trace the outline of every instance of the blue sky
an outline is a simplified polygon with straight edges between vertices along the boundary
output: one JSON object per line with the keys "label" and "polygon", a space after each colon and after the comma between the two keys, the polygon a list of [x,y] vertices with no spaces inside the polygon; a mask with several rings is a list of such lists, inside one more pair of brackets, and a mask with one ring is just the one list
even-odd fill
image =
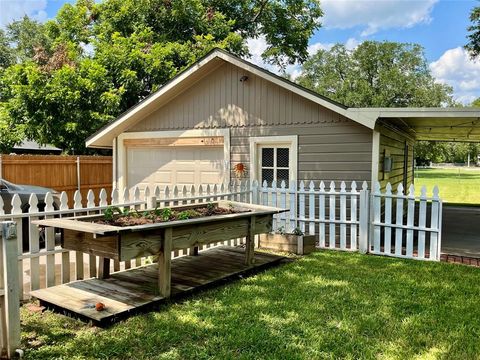
{"label": "blue sky", "polygon": [[[320,48],[328,48],[338,42],[347,44],[352,49],[364,40],[385,40],[418,43],[423,46],[432,72],[439,82],[447,83],[454,87],[455,97],[460,101],[467,103],[480,96],[480,62],[472,62],[462,48],[466,41],[469,11],[475,6],[480,6],[480,2],[473,0],[321,0],[324,12],[323,25],[314,35],[310,41],[310,51],[313,52]],[[42,21],[54,17],[59,8],[66,2],[71,2],[75,0],[0,0],[0,27],[9,22],[26,14]],[[248,41],[253,55],[251,60],[274,71],[279,70],[262,63],[260,55],[266,44],[262,38]],[[292,66],[289,70],[294,76],[298,74],[298,66]]]}

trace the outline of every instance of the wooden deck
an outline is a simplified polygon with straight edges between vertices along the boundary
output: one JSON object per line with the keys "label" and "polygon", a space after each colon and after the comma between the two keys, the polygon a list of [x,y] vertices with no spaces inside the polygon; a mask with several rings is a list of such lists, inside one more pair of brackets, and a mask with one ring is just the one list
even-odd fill
{"label": "wooden deck", "polygon": [[[158,294],[158,268],[157,263],[114,273],[107,279],[99,279],[95,278],[77,281],[31,292],[32,296],[40,300],[41,304],[52,310],[93,322],[98,325],[105,325],[127,317],[133,313],[153,307],[166,300]],[[224,246],[210,249],[202,252],[197,256],[188,256],[172,259],[172,297],[177,297],[240,274],[258,270],[279,263],[285,257],[258,252],[255,253],[255,263],[250,266],[245,265],[245,249]],[[95,305],[99,302],[105,304],[105,311],[95,311]]]}

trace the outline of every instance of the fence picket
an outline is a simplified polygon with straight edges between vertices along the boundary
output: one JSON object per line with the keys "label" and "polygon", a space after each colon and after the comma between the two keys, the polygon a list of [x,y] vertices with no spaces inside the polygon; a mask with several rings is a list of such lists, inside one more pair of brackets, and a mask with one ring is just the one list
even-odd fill
{"label": "fence picket", "polygon": [[112,189],[111,198],[111,204],[113,205],[117,205],[119,202],[119,195],[118,190],[119,189],[116,188]]}
{"label": "fence picket", "polygon": [[[45,271],[46,283],[46,287],[50,287],[55,285],[55,254],[50,254],[46,256],[46,266]],[[48,227],[44,229],[45,245],[46,252],[55,250],[55,231],[53,227]],[[45,212],[54,212],[54,200],[52,195],[49,191],[45,197]],[[47,219],[55,217],[52,215],[47,215],[45,218]]]}
{"label": "fence picket", "polygon": [[346,248],[346,194],[346,185],[344,181],[341,182],[340,195],[340,222],[341,220],[340,227],[340,249],[345,250]]}
{"label": "fence picket", "polygon": [[374,183],[373,194],[373,220],[375,224],[373,227],[374,228],[373,235],[373,250],[376,254],[381,252],[381,226],[377,225],[380,221],[381,211],[381,193],[380,191],[381,187],[378,181]]}
{"label": "fence picket", "polygon": [[[31,222],[38,219],[38,216],[29,216],[27,219],[29,226],[29,250],[30,254],[35,255],[39,253],[40,249],[40,245],[39,228]],[[40,265],[39,258],[40,257],[36,256],[29,259],[30,263],[30,286],[31,290],[36,290],[40,288]],[[36,194],[32,193],[29,198],[29,208],[28,210],[29,214],[34,213],[38,213],[38,198]]]}
{"label": "fence picket", "polygon": [[305,232],[305,186],[304,181],[300,181],[299,196],[299,215],[300,219],[299,221],[300,229],[304,234]]}
{"label": "fence picket", "polygon": [[[281,184],[280,195],[280,201],[279,206],[284,209],[287,208],[287,192],[286,185],[285,181],[282,180]],[[286,232],[287,230],[287,217],[286,213],[281,213],[280,215],[282,223],[281,222],[281,226]]]}
{"label": "fence picket", "polygon": [[412,227],[414,226],[415,201],[414,187],[412,183],[409,188],[408,198],[407,203],[407,227],[409,227],[406,233],[406,257],[413,257],[413,231]]}
{"label": "fence picket", "polygon": [[368,186],[365,180],[362,184],[362,189],[359,195],[359,251],[362,253],[367,253],[369,244],[369,238],[368,240],[370,219],[369,216],[369,195]]}
{"label": "fence picket", "polygon": [[385,208],[384,222],[386,225],[384,229],[384,253],[389,254],[391,253],[392,237],[392,230],[390,226],[392,223],[392,187],[390,183],[387,183],[386,187]]}
{"label": "fence picket", "polygon": [[[84,256],[83,252],[77,251],[75,251],[75,275],[77,280],[81,280],[84,279]],[[75,211],[74,214],[77,215],[78,213],[77,211],[82,209],[81,195],[80,197],[76,197],[77,193],[75,193],[74,198],[74,207],[73,207]],[[113,200],[113,195],[112,198]]]}
{"label": "fence picket", "polygon": [[314,235],[315,233],[315,221],[314,223],[315,217],[315,196],[314,192],[315,190],[315,186],[313,181],[310,181],[309,186],[309,227],[308,234],[310,235]]}
{"label": "fence picket", "polygon": [[[421,192],[419,204],[419,228],[425,228],[426,224],[427,208],[427,196],[426,194],[427,190],[425,185],[421,187]],[[424,260],[425,256],[425,231],[420,230],[418,234],[418,257]]]}
{"label": "fence picket", "polygon": [[297,226],[297,220],[296,222],[297,216],[297,185],[296,181],[291,180],[293,181],[290,181],[289,192],[289,206],[290,223],[289,227],[287,231],[292,232]]}
{"label": "fence picket", "polygon": [[[433,229],[440,230],[441,224],[439,220],[441,215],[440,214],[441,209],[439,195],[439,190],[437,186],[434,186],[433,191],[432,201],[431,208],[431,228]],[[440,260],[440,252],[438,249],[439,234],[436,232],[431,232],[430,239],[430,249],[429,258],[435,260]]]}
{"label": "fence picket", "polygon": [[[397,193],[398,197],[396,199],[396,225],[403,226],[403,186],[401,182],[397,188]],[[403,231],[403,227],[397,227],[395,231],[395,256],[402,256]]]}
{"label": "fence picket", "polygon": [[350,219],[352,223],[350,226],[350,249],[352,250],[356,250],[357,248],[357,223],[356,225],[357,217],[357,198],[358,194],[357,189],[357,185],[355,181],[353,181],[351,185],[350,206]]}
{"label": "fence picket", "polygon": [[336,203],[335,184],[332,180],[330,183],[329,196],[329,218],[330,222],[329,227],[329,247],[332,249],[336,247],[336,226],[335,222],[336,218]]}
{"label": "fence picket", "polygon": [[325,185],[323,181],[322,180],[320,184],[319,201],[319,217],[320,221],[319,228],[319,245],[322,249],[326,246],[325,227]]}

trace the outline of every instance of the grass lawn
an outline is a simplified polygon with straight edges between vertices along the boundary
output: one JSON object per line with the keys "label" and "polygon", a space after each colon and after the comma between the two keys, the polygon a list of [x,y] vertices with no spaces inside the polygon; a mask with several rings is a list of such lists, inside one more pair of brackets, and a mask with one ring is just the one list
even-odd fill
{"label": "grass lawn", "polygon": [[180,303],[173,303],[162,306],[159,311],[133,317],[107,329],[89,327],[78,321],[48,312],[41,314],[22,309],[22,340],[26,350],[25,359],[51,359],[55,358],[78,359],[283,359],[473,359],[480,359],[480,269],[459,265],[404,260],[347,253],[323,251],[315,253],[299,260],[234,283],[198,294]]}
{"label": "grass lawn", "polygon": [[438,185],[440,190],[440,196],[445,202],[452,203],[475,204],[480,204],[480,170],[473,168],[468,169],[456,168],[451,169],[420,169],[416,170],[415,179],[415,187],[419,194],[421,186],[426,185],[428,193],[431,194],[434,185]]}

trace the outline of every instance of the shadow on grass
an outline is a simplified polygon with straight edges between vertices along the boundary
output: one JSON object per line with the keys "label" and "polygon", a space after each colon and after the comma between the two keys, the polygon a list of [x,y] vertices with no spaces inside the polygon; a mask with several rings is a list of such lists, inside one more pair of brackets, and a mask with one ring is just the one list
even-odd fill
{"label": "shadow on grass", "polygon": [[435,169],[431,169],[429,170],[425,170],[417,171],[416,176],[418,175],[418,179],[447,179],[456,180],[460,179],[469,180],[480,180],[480,171],[463,172],[459,173],[455,170],[448,171],[444,170],[439,171]]}
{"label": "shadow on grass", "polygon": [[23,327],[25,342],[31,341],[33,333],[41,337],[41,343],[26,353],[26,358],[45,359],[63,357],[67,358],[170,359],[228,359],[232,358],[255,359],[271,358],[296,359],[329,358],[410,358],[418,356],[437,358],[476,358],[480,352],[480,309],[478,305],[480,269],[446,264],[406,261],[335,252],[319,252],[292,263],[217,289],[206,291],[181,302],[164,305],[158,311],[134,317],[104,330],[91,328],[79,322],[49,313],[33,316],[24,314]]}

